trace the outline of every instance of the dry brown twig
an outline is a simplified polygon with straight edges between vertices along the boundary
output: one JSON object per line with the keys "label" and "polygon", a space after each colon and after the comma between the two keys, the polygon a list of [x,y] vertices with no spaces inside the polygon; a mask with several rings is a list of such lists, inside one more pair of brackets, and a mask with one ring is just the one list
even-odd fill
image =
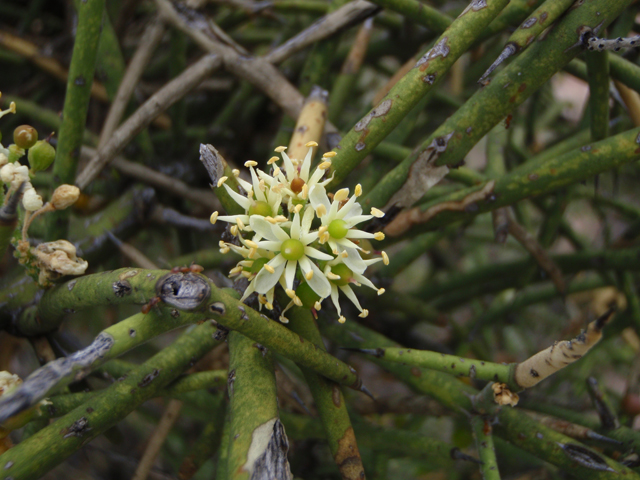
{"label": "dry brown twig", "polygon": [[137,49],[130,61],[108,113],[103,125],[98,145],[98,149],[102,148],[115,130],[120,122],[133,92],[136,87],[143,72],[161,40],[165,30],[163,23],[158,19],[154,19],[148,25],[139,42]]}
{"label": "dry brown twig", "polygon": [[208,54],[203,57],[188,68],[181,74],[168,83],[151,97],[114,132],[111,137],[90,161],[76,179],[76,184],[82,191],[95,179],[103,168],[141,131],[150,124],[152,120],[179,100],[188,92],[194,88],[205,78],[222,65],[221,56]]}

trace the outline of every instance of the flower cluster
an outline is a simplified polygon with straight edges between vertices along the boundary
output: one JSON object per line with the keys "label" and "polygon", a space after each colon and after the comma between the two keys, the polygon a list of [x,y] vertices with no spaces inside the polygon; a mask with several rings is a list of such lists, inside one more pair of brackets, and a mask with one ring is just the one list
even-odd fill
{"label": "flower cluster", "polygon": [[371,233],[357,229],[357,225],[385,214],[374,207],[369,215],[362,215],[362,207],[356,200],[362,193],[361,185],[357,185],[353,195],[349,197],[349,189],[338,190],[335,194],[327,193],[325,187],[332,179],[324,179],[336,152],[325,153],[316,169],[311,173],[313,150],[317,143],[308,142],[308,152],[303,160],[291,159],[285,152],[286,147],[278,147],[275,151],[281,154],[283,165],[278,167],[279,157],[274,156],[268,162],[272,167],[270,174],[258,169],[255,160],[244,163],[250,170],[251,182],[241,179],[237,170],[233,172],[240,186],[246,191],[246,196],[236,192],[226,184],[228,177],[222,177],[218,183],[244,211],[240,214],[221,216],[216,211],[211,216],[211,222],[224,221],[232,224],[230,231],[238,240],[237,244],[220,241],[221,252],[226,253],[232,250],[244,258],[230,271],[230,277],[241,275],[251,280],[242,299],[257,291],[260,305],[272,310],[276,285],[280,284],[291,300],[279,318],[284,324],[288,321],[283,314],[294,305],[320,310],[323,299],[330,297],[337,310],[340,322],[344,322],[339,301],[339,290],[359,309],[361,318],[368,316],[368,310],[362,308],[350,285],[365,285],[382,294],[384,289],[379,289],[363,274],[368,266],[381,261],[388,265],[388,257],[384,251],[374,257],[368,243],[370,239],[383,240],[383,232]]}

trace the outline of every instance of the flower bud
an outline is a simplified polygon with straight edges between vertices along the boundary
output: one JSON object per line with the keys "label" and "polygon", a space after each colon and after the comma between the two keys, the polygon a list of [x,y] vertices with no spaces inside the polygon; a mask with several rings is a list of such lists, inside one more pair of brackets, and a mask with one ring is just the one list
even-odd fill
{"label": "flower bud", "polygon": [[38,133],[32,126],[28,125],[21,125],[15,129],[13,135],[14,143],[19,147],[23,149],[29,149],[34,146],[38,139]]}
{"label": "flower bud", "polygon": [[33,187],[26,190],[23,196],[22,202],[24,207],[27,211],[35,211],[39,209],[43,206],[43,201],[41,196],[37,194],[36,190]]}
{"label": "flower bud", "polygon": [[8,184],[12,181],[14,172],[15,172],[15,164],[11,163],[9,163],[5,165],[0,169],[0,177],[4,183]]}
{"label": "flower bud", "polygon": [[54,161],[56,153],[55,149],[47,140],[41,140],[36,142],[28,151],[28,160],[33,171],[39,171],[47,169]]}
{"label": "flower bud", "polygon": [[51,199],[51,203],[56,210],[62,210],[67,208],[73,204],[77,201],[80,195],[80,191],[78,187],[71,185],[64,184],[58,187],[54,192]]}

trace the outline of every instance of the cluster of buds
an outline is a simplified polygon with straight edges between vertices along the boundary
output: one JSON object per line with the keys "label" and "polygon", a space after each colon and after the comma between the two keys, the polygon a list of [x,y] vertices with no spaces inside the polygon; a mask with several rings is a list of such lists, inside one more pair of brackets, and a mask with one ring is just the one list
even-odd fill
{"label": "cluster of buds", "polygon": [[337,310],[340,323],[345,321],[339,302],[340,291],[357,307],[362,318],[368,316],[368,310],[362,308],[351,286],[367,286],[382,294],[385,289],[376,287],[364,274],[367,267],[380,261],[388,265],[388,257],[384,251],[373,255],[369,240],[384,240],[383,232],[371,233],[358,229],[357,225],[385,214],[374,207],[368,215],[362,215],[362,208],[356,199],[363,193],[360,184],[355,187],[353,196],[346,187],[332,194],[324,188],[333,178],[324,179],[336,152],[325,153],[316,169],[311,173],[313,150],[317,143],[311,141],[305,145],[310,149],[303,160],[290,158],[281,146],[274,150],[281,155],[283,164],[279,166],[280,157],[274,156],[267,163],[272,166],[270,174],[258,169],[256,161],[247,161],[244,165],[250,169],[251,182],[239,178],[239,170],[233,172],[246,195],[239,194],[226,184],[227,176],[218,181],[218,188],[223,187],[244,212],[236,215],[221,216],[215,211],[211,216],[211,222],[224,221],[231,224],[230,232],[238,239],[238,244],[220,241],[221,253],[233,251],[244,258],[230,272],[230,276],[243,276],[251,281],[242,299],[256,292],[261,306],[272,309],[276,285],[280,284],[291,300],[279,318],[284,324],[288,321],[284,314],[294,305],[319,310],[323,300],[330,297]]}
{"label": "cluster of buds", "polygon": [[[21,125],[13,131],[13,143],[5,148],[0,142],[0,179],[7,187],[5,198],[5,206],[11,203],[17,206],[20,199],[26,212],[23,219],[21,235],[14,239],[18,259],[39,282],[43,286],[49,286],[51,280],[63,275],[76,275],[84,273],[88,263],[75,255],[75,247],[64,239],[39,245],[36,249],[31,248],[28,239],[28,229],[34,219],[44,213],[67,208],[77,201],[81,192],[77,187],[70,185],[62,185],[55,189],[49,202],[45,203],[30,181],[35,174],[50,167],[56,156],[55,148],[50,144],[50,137],[44,140],[38,140],[38,132],[31,125]],[[0,117],[16,111],[16,104],[12,102],[9,108],[0,112]],[[29,166],[20,163],[21,158],[27,155]]]}

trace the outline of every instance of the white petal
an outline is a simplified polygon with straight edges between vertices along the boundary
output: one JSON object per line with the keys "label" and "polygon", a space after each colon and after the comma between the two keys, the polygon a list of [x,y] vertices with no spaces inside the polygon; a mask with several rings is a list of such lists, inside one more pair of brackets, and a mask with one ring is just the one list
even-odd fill
{"label": "white petal", "polygon": [[327,196],[325,188],[319,185],[315,185],[310,188],[309,197],[312,207],[316,210],[319,205],[324,205],[327,212],[329,211],[331,204]]}
{"label": "white petal", "polygon": [[290,231],[290,237],[293,239],[300,239],[301,229],[300,217],[299,213],[295,213],[294,216],[291,226]]}
{"label": "white petal", "polygon": [[272,225],[272,231],[275,236],[276,236],[278,241],[283,242],[291,238],[286,232],[282,229],[281,224],[274,224],[276,225]]}
{"label": "white petal", "polygon": [[231,197],[241,206],[247,212],[251,205],[251,201],[246,197],[239,194],[232,189],[225,183],[223,185]]}
{"label": "white petal", "polygon": [[255,196],[256,200],[265,202],[267,201],[266,197],[264,193],[259,187],[259,180],[254,169],[255,168],[250,168],[251,175],[253,184],[252,188]]}
{"label": "white petal", "polygon": [[331,284],[318,267],[306,257],[302,257],[299,261],[301,269],[306,278],[306,273],[313,270],[313,276],[307,282],[314,292],[323,299],[330,295],[331,291]]}
{"label": "white petal", "polygon": [[303,234],[300,236],[300,240],[305,246],[308,245],[314,241],[318,238],[318,233],[316,230],[315,232],[311,232],[309,233]]}
{"label": "white petal", "polygon": [[361,230],[353,229],[348,231],[346,237],[344,238],[352,239],[373,238],[376,236],[372,233],[366,232]]}
{"label": "white petal", "polygon": [[259,241],[261,242],[257,242],[259,250],[260,249],[264,249],[270,251],[278,252],[281,250],[282,242],[276,241]]}
{"label": "white petal", "polygon": [[305,255],[309,257],[327,261],[332,260],[335,258],[312,247],[306,246],[305,246],[304,253]]}
{"label": "white petal", "polygon": [[339,288],[359,310],[360,311],[362,312],[362,307],[361,307],[357,298],[353,291],[349,285],[345,285],[347,286],[340,286]]}
{"label": "white petal", "polygon": [[356,225],[365,221],[369,220],[375,216],[372,215],[355,215],[344,219],[349,227],[350,228]]}
{"label": "white petal", "polygon": [[278,255],[268,262],[269,265],[273,267],[275,271],[274,273],[269,273],[266,269],[262,268],[255,278],[255,290],[259,293],[264,294],[276,285],[285,268],[285,259],[280,255]]}
{"label": "white petal", "polygon": [[236,177],[237,182],[238,182],[243,189],[248,192],[248,191],[253,189],[252,184],[239,177]]}
{"label": "white petal", "polygon": [[361,274],[354,272],[353,273],[353,278],[358,281],[358,282],[375,290],[379,290],[378,289],[369,279],[365,277]]}
{"label": "white petal", "polygon": [[358,273],[362,273],[367,269],[367,265],[361,257],[359,253],[356,249],[352,248],[343,248],[348,254],[347,258],[343,258],[343,261],[352,272]]}
{"label": "white petal", "polygon": [[349,240],[345,238],[337,240],[335,240],[335,242],[345,248],[352,248],[360,250],[363,250],[360,246]]}
{"label": "white petal", "polygon": [[362,213],[362,208],[360,204],[356,203],[357,198],[354,194],[343,206],[338,212],[336,218],[343,219],[347,219],[354,215],[358,215]]}
{"label": "white petal", "polygon": [[291,160],[284,150],[281,154],[284,161],[285,170],[286,172],[287,180],[291,181],[296,176],[295,173],[295,169],[296,170]]}
{"label": "white petal", "polygon": [[257,215],[253,215],[250,219],[250,225],[253,230],[264,238],[265,238],[271,241],[281,241],[278,236],[275,232],[273,227],[270,223],[266,221],[264,217]]}
{"label": "white petal", "polygon": [[307,183],[308,183],[310,167],[311,165],[311,159],[313,152],[313,148],[309,148],[309,149],[303,161],[300,172],[300,178],[301,178]]}
{"label": "white petal", "polygon": [[312,224],[314,217],[315,213],[313,207],[310,205],[308,205],[304,213],[302,221],[302,235],[308,234]]}
{"label": "white petal", "polygon": [[337,285],[331,284],[331,299],[336,309],[339,316],[341,316],[341,309],[339,303],[339,294]]}
{"label": "white petal", "polygon": [[298,262],[294,260],[287,262],[285,273],[285,281],[288,289],[293,290],[293,283],[294,283],[297,264]]}

